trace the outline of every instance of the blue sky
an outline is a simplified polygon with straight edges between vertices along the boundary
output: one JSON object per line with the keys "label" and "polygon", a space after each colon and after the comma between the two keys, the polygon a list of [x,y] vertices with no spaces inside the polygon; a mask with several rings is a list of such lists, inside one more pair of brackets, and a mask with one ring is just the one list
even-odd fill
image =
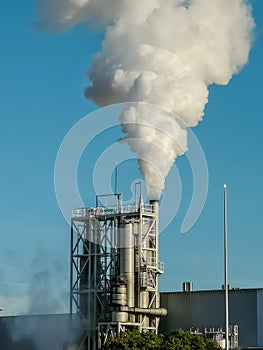
{"label": "blue sky", "polygon": [[[85,98],[82,91],[88,83],[85,74],[92,61],[92,55],[99,50],[103,33],[79,28],[63,33],[38,32],[31,24],[35,19],[34,1],[30,0],[13,6],[12,2],[2,2],[0,6],[1,30],[0,98],[1,136],[0,230],[1,234],[0,255],[0,303],[5,309],[6,314],[25,312],[34,296],[44,291],[36,283],[40,274],[45,275],[46,310],[50,312],[66,310],[68,305],[67,294],[69,287],[69,228],[63,217],[57,204],[54,187],[54,166],[58,150],[63,139],[72,126],[84,116],[98,108]],[[261,222],[263,190],[262,179],[263,172],[262,155],[263,143],[262,132],[263,122],[262,118],[263,4],[261,0],[253,0],[253,12],[257,27],[249,62],[241,73],[233,78],[228,86],[211,86],[210,91],[210,101],[206,108],[204,120],[193,130],[203,148],[208,165],[209,177],[209,190],[206,204],[198,221],[187,234],[180,234],[180,228],[191,198],[193,182],[189,164],[185,156],[178,159],[177,166],[182,182],[182,200],[177,215],[172,223],[160,236],[160,259],[165,262],[165,273],[160,280],[160,290],[180,290],[182,281],[194,281],[194,289],[210,289],[219,288],[223,282],[223,229],[222,216],[223,184],[228,183],[229,211],[229,283],[236,287],[263,287],[262,265],[263,261],[262,253],[263,241]],[[83,157],[79,171],[80,186],[86,206],[95,205],[95,194],[92,184],[92,166],[97,156],[98,148],[102,149],[121,136],[120,129],[116,128],[97,140]],[[140,176],[135,161],[131,161],[119,169],[119,177],[126,177],[120,183],[121,191],[130,192],[130,183]],[[60,298],[62,302],[55,309],[53,301]]]}

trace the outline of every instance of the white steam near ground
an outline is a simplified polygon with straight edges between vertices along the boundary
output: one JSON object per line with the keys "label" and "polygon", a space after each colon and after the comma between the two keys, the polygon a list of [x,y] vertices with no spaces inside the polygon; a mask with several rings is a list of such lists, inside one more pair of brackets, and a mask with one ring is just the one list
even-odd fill
{"label": "white steam near ground", "polygon": [[[165,178],[176,158],[187,150],[187,127],[195,127],[203,118],[205,105],[208,101],[208,85],[213,84],[227,85],[234,73],[238,73],[247,62],[251,46],[254,23],[249,4],[243,0],[110,0],[37,0],[38,27],[42,29],[55,30],[68,29],[84,22],[90,21],[105,27],[105,35],[101,51],[94,56],[93,65],[88,71],[88,77],[92,84],[85,91],[85,95],[99,106],[103,106],[123,102],[145,102],[161,107],[167,114],[159,109],[147,112],[146,106],[136,105],[126,108],[120,119],[132,150],[138,153],[140,170],[146,179],[149,196],[158,199],[162,192]],[[149,143],[149,148],[142,142],[131,142],[130,138],[141,139]],[[159,150],[156,155],[154,144],[159,145]],[[148,130],[158,127],[156,132]],[[176,138],[177,142],[171,142],[171,138]]]}
{"label": "white steam near ground", "polygon": [[72,327],[69,315],[56,315],[29,316],[23,316],[0,318],[0,346],[1,350],[61,350],[66,348],[65,345],[74,343],[79,335],[79,331]]}
{"label": "white steam near ground", "polygon": [[[4,309],[1,313],[0,322],[0,350],[61,350],[65,343],[74,341],[79,334],[71,324],[69,314],[69,293],[68,278],[65,266],[68,262],[60,256],[53,258],[45,248],[39,247],[35,256],[30,262],[28,269],[30,273],[29,276],[26,270],[15,265],[15,267],[21,274],[21,282],[10,282],[5,295],[0,295],[0,306]],[[20,315],[22,316],[7,317],[11,315]],[[13,257],[12,252],[8,251],[9,255]],[[5,281],[1,284],[6,288]],[[10,267],[9,275],[13,272]],[[16,261],[14,256],[12,262]]]}

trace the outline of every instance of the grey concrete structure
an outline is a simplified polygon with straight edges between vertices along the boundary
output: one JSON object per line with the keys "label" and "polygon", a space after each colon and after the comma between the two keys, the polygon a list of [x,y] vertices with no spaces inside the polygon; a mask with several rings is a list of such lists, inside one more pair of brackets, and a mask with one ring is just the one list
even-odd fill
{"label": "grey concrete structure", "polygon": [[[215,290],[213,291],[172,292],[161,292],[160,299],[162,306],[168,310],[168,315],[160,320],[160,332],[169,333],[179,328],[188,330],[192,327],[224,327],[225,321],[224,290]],[[263,289],[233,289],[229,290],[229,325],[238,325],[239,329],[239,344],[242,348],[251,347],[263,347]]]}

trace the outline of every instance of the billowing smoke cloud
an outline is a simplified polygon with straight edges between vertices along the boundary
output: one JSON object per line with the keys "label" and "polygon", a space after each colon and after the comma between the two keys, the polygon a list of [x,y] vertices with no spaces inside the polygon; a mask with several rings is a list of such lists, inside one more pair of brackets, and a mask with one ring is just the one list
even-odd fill
{"label": "billowing smoke cloud", "polygon": [[164,186],[165,178],[174,162],[176,157],[185,153],[187,149],[187,139],[186,128],[180,124],[180,120],[174,118],[174,115],[153,105],[140,103],[127,105],[120,117],[123,132],[128,135],[125,139],[128,143],[132,151],[138,153],[139,163],[139,169],[146,179],[147,188],[150,198],[158,199]]}
{"label": "billowing smoke cloud", "polygon": [[[105,35],[101,52],[95,55],[93,65],[87,73],[92,85],[85,90],[86,96],[100,106],[129,101],[146,102],[160,107],[167,111],[168,117],[163,111],[153,114],[138,106],[133,106],[125,110],[120,118],[122,123],[136,123],[137,127],[131,125],[123,126],[123,131],[127,133],[127,139],[130,145],[139,155],[140,170],[145,176],[150,197],[157,198],[161,195],[165,179],[176,157],[186,150],[186,128],[196,126],[204,114],[204,109],[208,99],[208,85],[213,84],[227,85],[233,74],[238,73],[248,60],[254,23],[251,14],[251,9],[245,0],[111,0],[37,0],[37,11],[40,19],[39,26],[48,29],[69,28],[82,22],[92,20],[105,26]],[[155,147],[140,146],[140,141],[136,146],[132,145],[131,138],[146,140],[151,143],[158,143],[163,150],[154,155]],[[165,132],[152,132],[156,137],[149,136],[150,127],[145,128],[145,123],[161,129]],[[179,141],[170,143],[173,136],[177,136]],[[161,176],[162,180],[157,180]]]}

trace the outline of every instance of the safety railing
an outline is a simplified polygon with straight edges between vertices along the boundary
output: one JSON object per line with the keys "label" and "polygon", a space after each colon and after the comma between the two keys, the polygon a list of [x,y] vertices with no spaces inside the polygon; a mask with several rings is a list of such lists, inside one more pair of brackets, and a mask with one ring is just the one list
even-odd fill
{"label": "safety railing", "polygon": [[101,216],[110,215],[125,214],[139,212],[139,211],[143,213],[154,213],[153,206],[149,204],[144,204],[140,206],[133,204],[126,204],[128,205],[114,206],[105,206],[85,208],[81,208],[73,209],[72,212],[72,217],[78,218],[92,216]]}

